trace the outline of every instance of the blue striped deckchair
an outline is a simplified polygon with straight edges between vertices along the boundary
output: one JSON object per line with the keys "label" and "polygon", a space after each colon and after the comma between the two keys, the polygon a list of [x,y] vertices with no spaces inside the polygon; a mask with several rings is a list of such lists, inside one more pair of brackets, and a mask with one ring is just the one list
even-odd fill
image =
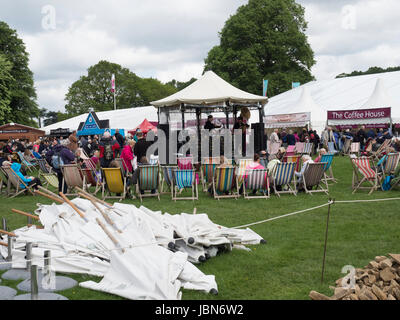
{"label": "blue striped deckchair", "polygon": [[334,154],[332,153],[329,153],[322,155],[320,163],[326,163],[325,167],[324,165],[324,176],[325,182],[330,181],[337,183],[337,179],[334,178],[332,167],[333,157],[334,159]]}
{"label": "blue striped deckchair", "polygon": [[[136,186],[137,193],[139,197],[141,202],[143,197],[158,197],[158,200],[160,200],[159,185],[159,165],[144,165],[142,166],[138,166],[139,170],[139,174],[138,179]],[[155,193],[149,193],[150,190],[155,190]],[[143,194],[139,191],[144,191],[145,193]]]}
{"label": "blue striped deckchair", "polygon": [[20,159],[22,165],[24,165],[31,173],[32,169],[30,169],[35,167],[35,164],[27,160],[22,153],[23,152],[18,151],[17,153]]}
{"label": "blue striped deckchair", "polygon": [[233,198],[237,199],[239,197],[239,193],[238,182],[235,176],[235,167],[231,166],[224,167],[216,167],[213,180],[213,195],[215,199],[226,198]]}
{"label": "blue striped deckchair", "polygon": [[162,165],[161,168],[162,175],[161,184],[161,194],[166,194],[169,192],[164,192],[164,186],[165,184],[167,189],[168,188],[170,189],[171,197],[172,195],[172,190],[174,177],[173,170],[179,168],[176,166],[166,166]]}
{"label": "blue striped deckchair", "polygon": [[50,184],[53,188],[58,188],[58,184],[59,184],[58,178],[56,174],[52,173],[52,168],[48,165],[46,160],[44,159],[37,159],[37,163],[39,166],[39,180],[41,176],[46,180],[45,185],[47,189]]}
{"label": "blue striped deckchair", "polygon": [[303,149],[302,154],[306,154],[311,155],[312,149],[313,144],[311,143],[304,143],[304,145]]}
{"label": "blue striped deckchair", "polygon": [[[310,194],[318,192],[323,192],[329,194],[328,184],[324,178],[326,164],[328,163],[322,162],[318,163],[308,163],[302,175],[301,182],[306,192],[306,193]],[[313,190],[313,187],[317,188]]]}
{"label": "blue striped deckchair", "polygon": [[208,189],[212,183],[215,170],[219,163],[205,163],[201,165],[200,177],[204,193],[208,191]]}
{"label": "blue striped deckchair", "polygon": [[[172,200],[176,201],[177,200],[198,200],[198,190],[196,181],[195,170],[184,170],[176,169],[173,170],[174,178],[172,181],[173,182],[172,193]],[[192,197],[178,197],[178,191],[181,191],[188,188],[192,188]]]}
{"label": "blue striped deckchair", "polygon": [[328,142],[328,152],[331,153],[335,154],[339,152],[340,151],[337,151],[335,147],[335,143],[333,142]]}
{"label": "blue striped deckchair", "polygon": [[[287,193],[297,195],[295,184],[294,174],[296,165],[293,161],[292,163],[278,163],[275,168],[275,171],[273,175],[273,186],[275,194],[280,197],[280,193],[281,194]],[[278,191],[275,187],[280,186],[282,187],[282,191]],[[283,190],[283,187],[287,187],[287,190]],[[293,189],[291,185],[291,184],[293,184]]]}
{"label": "blue striped deckchair", "polygon": [[[247,199],[262,198],[269,199],[270,195],[269,181],[267,169],[250,169],[246,171],[245,178],[245,182],[243,190],[244,190],[244,198]],[[252,190],[253,194],[249,195],[246,190]],[[254,192],[260,191],[261,195],[256,195]]]}

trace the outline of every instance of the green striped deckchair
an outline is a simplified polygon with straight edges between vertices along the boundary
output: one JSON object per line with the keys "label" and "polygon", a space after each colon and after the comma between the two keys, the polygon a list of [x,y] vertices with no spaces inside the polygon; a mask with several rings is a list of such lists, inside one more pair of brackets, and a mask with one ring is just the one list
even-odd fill
{"label": "green striped deckchair", "polygon": [[[138,166],[139,170],[139,174],[138,179],[136,186],[137,193],[141,201],[143,197],[152,197],[156,196],[160,201],[159,184],[159,169],[158,165],[141,165],[143,166]],[[147,191],[156,190],[153,194]],[[146,192],[142,195],[140,191]]]}
{"label": "green striped deckchair", "polygon": [[[195,170],[186,170],[174,169],[173,172],[174,176],[172,188],[172,200],[176,201],[177,200],[198,200],[198,190],[196,181]],[[192,197],[178,197],[178,191],[188,188],[192,188]]]}
{"label": "green striped deckchair", "polygon": [[39,166],[39,178],[42,177],[45,179],[45,185],[46,189],[50,185],[55,188],[58,189],[59,182],[58,178],[56,174],[52,173],[52,168],[48,165],[46,160],[44,159],[37,159],[37,163]]}
{"label": "green striped deckchair", "polygon": [[[323,192],[329,195],[329,190],[328,185],[324,177],[325,172],[325,168],[327,164],[326,162],[322,162],[318,163],[308,163],[302,175],[302,179],[301,183],[304,187],[306,193],[310,194],[318,192]],[[313,190],[313,187],[317,188]]]}
{"label": "green striped deckchair", "polygon": [[216,167],[213,180],[213,195],[215,199],[226,198],[233,198],[237,199],[239,196],[239,190],[238,183],[237,179],[235,175],[235,167],[231,166],[225,167]]}
{"label": "green striped deckchair", "polygon": [[[244,188],[243,187],[244,193],[244,198],[246,199],[263,198],[268,199],[270,196],[270,190],[268,174],[267,169],[251,169],[247,170],[246,169]],[[249,195],[246,190],[260,191],[262,195],[254,195],[256,194]]]}
{"label": "green striped deckchair", "polygon": [[220,164],[214,163],[205,163],[201,165],[201,169],[200,173],[202,186],[203,187],[203,191],[207,193],[208,189],[212,183],[214,174],[216,167]]}
{"label": "green striped deckchair", "polygon": [[[296,166],[296,163],[293,162],[289,163],[277,163],[273,177],[273,186],[275,194],[280,198],[280,194],[284,194],[287,193],[297,195],[295,183],[294,174]],[[277,190],[276,186],[281,186],[282,190],[280,191]],[[287,186],[287,191],[282,189]],[[292,187],[291,183],[293,185],[293,189]]]}

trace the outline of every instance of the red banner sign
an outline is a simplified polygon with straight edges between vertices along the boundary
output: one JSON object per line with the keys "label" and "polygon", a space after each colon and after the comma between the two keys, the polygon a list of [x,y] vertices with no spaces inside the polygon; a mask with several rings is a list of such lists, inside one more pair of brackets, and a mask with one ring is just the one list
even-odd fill
{"label": "red banner sign", "polygon": [[391,118],[391,108],[377,108],[379,109],[352,110],[330,111],[328,111],[328,120],[357,120],[376,119]]}

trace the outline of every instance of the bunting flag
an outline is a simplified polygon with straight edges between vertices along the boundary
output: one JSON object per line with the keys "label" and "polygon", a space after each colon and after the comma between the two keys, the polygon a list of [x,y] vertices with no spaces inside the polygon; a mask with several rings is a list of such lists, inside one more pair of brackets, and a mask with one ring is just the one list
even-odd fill
{"label": "bunting flag", "polygon": [[111,83],[111,92],[113,92],[114,94],[115,90],[115,74],[112,74]]}
{"label": "bunting flag", "polygon": [[268,82],[268,80],[263,80],[263,96],[267,96]]}

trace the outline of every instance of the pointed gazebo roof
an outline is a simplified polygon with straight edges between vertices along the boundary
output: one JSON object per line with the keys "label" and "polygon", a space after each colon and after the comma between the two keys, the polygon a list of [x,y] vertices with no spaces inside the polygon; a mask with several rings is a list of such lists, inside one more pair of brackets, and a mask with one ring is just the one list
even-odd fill
{"label": "pointed gazebo roof", "polygon": [[254,104],[259,103],[263,104],[267,103],[268,99],[267,97],[255,95],[236,88],[221,78],[212,71],[206,71],[203,76],[189,86],[170,96],[160,100],[151,102],[152,105],[158,107],[169,107],[178,106],[181,104],[204,105],[222,104],[227,101],[231,103],[244,104]]}

